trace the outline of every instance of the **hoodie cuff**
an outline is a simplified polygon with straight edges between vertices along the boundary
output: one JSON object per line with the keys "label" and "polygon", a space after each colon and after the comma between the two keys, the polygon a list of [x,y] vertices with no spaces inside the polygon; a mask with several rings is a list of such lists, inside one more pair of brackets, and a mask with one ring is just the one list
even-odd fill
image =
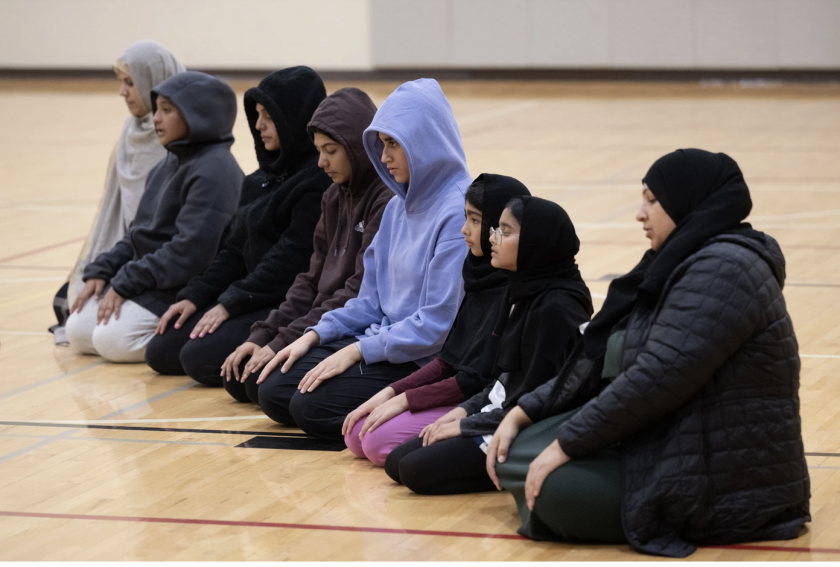
{"label": "hoodie cuff", "polygon": [[378,335],[377,336],[365,337],[359,341],[364,361],[368,365],[380,362],[387,361],[384,346],[382,345]]}
{"label": "hoodie cuff", "polygon": [[339,338],[339,333],[337,327],[332,323],[328,321],[322,321],[317,325],[305,329],[304,334],[310,331],[314,331],[320,336],[320,345],[324,345],[333,342]]}
{"label": "hoodie cuff", "polygon": [[257,345],[261,348],[269,344],[272,340],[274,338],[268,330],[263,328],[258,328],[252,331],[246,341]]}

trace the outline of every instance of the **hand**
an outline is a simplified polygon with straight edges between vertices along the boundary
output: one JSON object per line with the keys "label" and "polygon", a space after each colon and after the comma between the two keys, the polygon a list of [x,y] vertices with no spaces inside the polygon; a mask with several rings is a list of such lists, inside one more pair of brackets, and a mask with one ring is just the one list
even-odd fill
{"label": "hand", "polygon": [[406,394],[403,393],[395,397],[380,405],[371,412],[360,430],[359,438],[362,439],[366,432],[372,432],[380,426],[395,417],[408,410],[409,406]]}
{"label": "hand", "polygon": [[281,373],[285,374],[293,365],[296,361],[306,355],[312,348],[320,343],[320,338],[316,331],[309,331],[276,354],[265,366],[257,380],[257,384],[261,384],[266,378],[276,367],[282,363]]}
{"label": "hand", "polygon": [[197,311],[197,307],[189,300],[184,299],[170,306],[161,318],[159,323],[155,331],[155,335],[162,335],[171,319],[176,315],[180,315],[174,326],[175,329],[179,329],[183,323],[187,321],[189,317]]}
{"label": "hand", "polygon": [[502,489],[495,470],[496,463],[503,463],[506,459],[510,445],[516,437],[520,431],[528,427],[533,423],[524,411],[517,405],[510,411],[497,428],[488,446],[486,460],[486,466],[488,475],[498,490]]}
{"label": "hand", "polygon": [[[242,361],[247,357],[251,357],[251,361],[257,353],[261,351],[260,347],[254,343],[248,342],[241,345],[232,353],[227,357],[222,366],[220,376],[225,377],[226,381],[230,381],[232,373],[238,382],[240,380],[239,371],[239,367]],[[274,352],[269,350],[273,356]],[[264,347],[263,350],[268,347]]]}
{"label": "hand", "polygon": [[347,415],[342,427],[342,435],[348,435],[352,430],[357,421],[372,412],[378,407],[394,397],[396,393],[390,386],[385,388]]}
{"label": "hand", "polygon": [[357,362],[361,361],[361,355],[354,344],[350,344],[325,359],[307,373],[299,384],[298,388],[301,393],[311,392],[315,389],[324,381],[340,374],[348,369]]}
{"label": "hand", "polygon": [[443,422],[438,421],[424,428],[420,435],[423,437],[423,446],[426,447],[438,441],[440,441],[461,435],[460,423],[461,419]]}
{"label": "hand", "polygon": [[453,421],[458,421],[467,416],[466,410],[460,407],[457,407],[452,410],[431,424],[427,425],[421,432],[418,437],[425,437],[425,432],[437,424],[441,424]]}
{"label": "hand", "polygon": [[190,335],[190,339],[202,338],[208,333],[212,334],[220,325],[230,317],[229,313],[222,304],[218,304],[206,312],[193,329]]}
{"label": "hand", "polygon": [[96,302],[98,302],[106,283],[105,279],[91,278],[86,281],[84,287],[75,300],[69,313],[80,312],[90,297],[93,296]]}
{"label": "hand", "polygon": [[254,373],[275,357],[276,353],[272,350],[270,346],[264,346],[252,354],[251,357],[244,367],[242,375],[239,380],[244,383],[248,376]]}
{"label": "hand", "polygon": [[571,459],[562,449],[559,444],[559,441],[555,439],[531,464],[526,478],[525,489],[526,500],[529,510],[533,510],[536,497],[538,497],[543,484],[547,476],[556,469],[570,461]]}
{"label": "hand", "polygon": [[97,325],[101,323],[107,325],[108,321],[113,313],[115,320],[119,319],[121,306],[125,300],[112,287],[106,292],[105,296],[100,303],[97,318]]}

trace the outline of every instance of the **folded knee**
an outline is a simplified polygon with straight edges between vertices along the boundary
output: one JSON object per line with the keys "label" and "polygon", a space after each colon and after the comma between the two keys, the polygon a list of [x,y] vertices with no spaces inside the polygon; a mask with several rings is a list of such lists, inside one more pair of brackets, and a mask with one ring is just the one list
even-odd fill
{"label": "folded knee", "polygon": [[386,434],[380,428],[372,432],[367,432],[361,440],[361,446],[365,456],[369,460],[377,466],[383,467],[390,452],[393,444]]}
{"label": "folded knee", "polygon": [[93,346],[97,353],[108,361],[118,363],[130,363],[143,362],[145,357],[145,347],[137,348],[136,344],[127,338],[120,328],[115,325],[98,325],[92,335],[92,340]]}

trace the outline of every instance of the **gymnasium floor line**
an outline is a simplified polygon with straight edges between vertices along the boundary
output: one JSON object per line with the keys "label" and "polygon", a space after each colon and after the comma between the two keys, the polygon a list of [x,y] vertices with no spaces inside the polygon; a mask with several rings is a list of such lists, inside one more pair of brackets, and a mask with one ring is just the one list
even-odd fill
{"label": "gymnasium floor line", "polygon": [[21,258],[58,248],[83,241],[86,237],[78,237],[75,238],[25,252],[3,258],[0,258],[0,264]]}
{"label": "gymnasium floor line", "polygon": [[[66,431],[48,439],[45,439],[2,456],[0,456],[0,463],[1,463],[25,454],[68,436],[73,435],[77,432],[74,428],[63,425]],[[110,413],[99,419],[107,419],[139,407],[146,406],[151,402],[165,398],[197,385],[197,383],[191,383],[162,393],[147,399]],[[100,361],[100,365],[106,361]]]}
{"label": "gymnasium floor line", "polygon": [[[486,539],[526,540],[528,539],[517,534],[495,534],[489,533],[444,531],[350,526],[246,521],[143,517],[135,516],[123,516],[21,512],[0,510],[0,516],[51,519],[128,522],[159,523],[230,526],[329,531],[338,531],[403,535],[416,535]],[[755,551],[775,551],[779,552],[840,554],[840,549],[828,548],[792,547],[752,544],[737,544],[735,545],[723,545],[699,546],[715,549],[731,549]]]}
{"label": "gymnasium floor line", "polygon": [[86,424],[74,424],[16,421],[0,421],[0,425],[28,427],[50,427],[82,429],[122,430],[129,431],[151,431],[185,433],[198,433],[231,435],[254,436],[297,437],[304,438],[309,437],[305,433],[287,432],[276,432],[233,430],[196,429],[186,428],[172,428],[156,427]]}
{"label": "gymnasium floor line", "polygon": [[[89,442],[95,441],[118,442],[161,444],[186,445],[213,446],[221,446],[230,447],[231,445],[227,443],[186,441],[174,440],[159,440],[103,437],[67,437],[62,440]],[[54,442],[53,436],[17,434],[0,433],[0,437],[16,438],[49,439]]]}
{"label": "gymnasium floor line", "polygon": [[[643,246],[644,242],[600,240],[593,240],[581,239],[581,247],[588,245],[614,246],[639,247],[642,251],[647,250],[647,246]],[[840,246],[830,245],[817,245],[795,244],[788,244],[780,243],[781,249],[818,250],[828,250],[833,251],[840,250]]]}
{"label": "gymnasium floor line", "polygon": [[31,383],[11,391],[0,394],[0,400],[25,392],[38,387],[52,383],[57,381],[83,372],[101,365],[105,363],[105,359],[61,374],[56,376]]}

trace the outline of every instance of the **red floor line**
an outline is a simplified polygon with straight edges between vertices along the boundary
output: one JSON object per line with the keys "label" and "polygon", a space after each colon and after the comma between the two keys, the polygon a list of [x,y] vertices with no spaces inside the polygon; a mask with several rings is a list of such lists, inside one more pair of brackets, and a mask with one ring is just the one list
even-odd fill
{"label": "red floor line", "polygon": [[397,534],[494,539],[524,540],[524,537],[516,534],[497,534],[466,532],[453,532],[426,530],[324,525],[246,521],[213,520],[197,519],[94,515],[41,513],[29,512],[0,511],[0,516],[63,519],[136,522],[231,526],[315,530]]}
{"label": "red floor line", "polygon": [[[95,515],[0,511],[0,516],[103,521],[113,521],[203,525],[216,525],[242,527],[250,527],[337,531],[410,535],[417,535],[490,539],[524,540],[528,538],[515,534],[496,534],[469,532],[457,532],[411,529],[405,529],[309,524],[197,519]],[[791,547],[751,544],[736,544],[732,545],[718,545],[700,546],[701,548],[802,553],[840,554],[840,549],[826,548]]]}
{"label": "red floor line", "polygon": [[86,237],[78,237],[73,239],[67,240],[37,249],[4,258],[0,258],[0,264],[21,258],[64,246],[78,242],[83,241]]}

